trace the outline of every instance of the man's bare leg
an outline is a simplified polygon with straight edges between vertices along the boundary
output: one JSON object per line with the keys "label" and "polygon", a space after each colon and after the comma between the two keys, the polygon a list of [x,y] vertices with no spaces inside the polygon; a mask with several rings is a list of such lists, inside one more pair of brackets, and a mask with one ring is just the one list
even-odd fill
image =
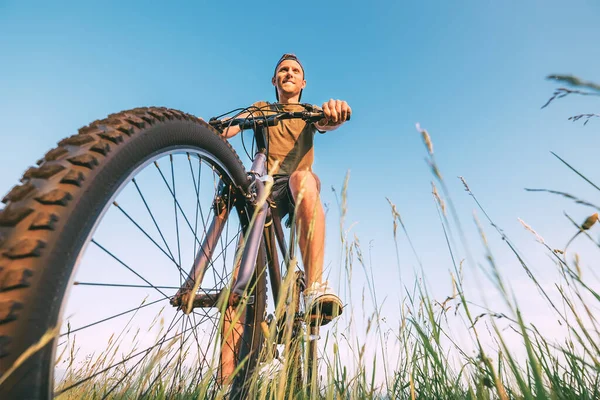
{"label": "man's bare leg", "polygon": [[[325,237],[325,217],[320,197],[318,184],[312,172],[306,171],[296,171],[290,176],[289,185],[294,199],[297,205],[296,214],[296,224],[299,228],[299,243],[303,262],[307,278],[307,286],[309,287],[315,282],[321,282],[323,270]],[[300,202],[298,203],[300,193],[302,193]]]}
{"label": "man's bare leg", "polygon": [[[223,385],[230,384],[230,379],[236,367],[236,357],[239,344],[243,331],[243,325],[242,321],[246,315],[235,315],[239,313],[237,308],[228,305],[224,312],[224,317],[223,326],[221,332],[221,347],[220,362],[217,380],[219,384]],[[232,289],[239,272],[240,260],[238,260],[233,272],[231,287]],[[236,250],[236,255],[243,246],[243,238],[240,238]]]}
{"label": "man's bare leg", "polygon": [[342,313],[342,303],[338,296],[322,281],[323,269],[325,237],[325,217],[320,198],[318,179],[309,171],[297,171],[290,176],[289,185],[296,204],[296,222],[299,232],[299,243],[306,274],[307,288],[304,293],[304,299],[312,317],[311,325],[325,325]]}
{"label": "man's bare leg", "polygon": [[[239,316],[236,316],[236,308],[230,306],[226,308],[224,318],[223,328],[221,332],[221,353],[220,366],[218,376],[218,382],[223,385],[230,384],[230,378],[236,367],[236,348],[238,347],[242,332],[242,324],[240,321]],[[235,318],[238,320],[234,322]]]}

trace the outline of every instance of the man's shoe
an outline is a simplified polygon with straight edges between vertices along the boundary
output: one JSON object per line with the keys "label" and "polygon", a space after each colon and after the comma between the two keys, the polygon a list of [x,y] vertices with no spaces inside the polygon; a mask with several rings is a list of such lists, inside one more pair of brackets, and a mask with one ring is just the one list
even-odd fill
{"label": "man's shoe", "polygon": [[311,326],[327,325],[327,324],[337,317],[342,314],[343,305],[340,299],[328,285],[327,281],[322,283],[314,282],[311,286],[304,290],[305,309],[310,319]]}

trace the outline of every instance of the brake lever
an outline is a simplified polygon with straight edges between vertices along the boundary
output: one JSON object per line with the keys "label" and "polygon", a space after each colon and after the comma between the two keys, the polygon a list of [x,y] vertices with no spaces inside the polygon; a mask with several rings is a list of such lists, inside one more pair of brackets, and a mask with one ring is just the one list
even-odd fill
{"label": "brake lever", "polygon": [[208,124],[215,129],[220,132],[223,132],[223,121],[220,120],[215,117],[213,117],[209,119]]}

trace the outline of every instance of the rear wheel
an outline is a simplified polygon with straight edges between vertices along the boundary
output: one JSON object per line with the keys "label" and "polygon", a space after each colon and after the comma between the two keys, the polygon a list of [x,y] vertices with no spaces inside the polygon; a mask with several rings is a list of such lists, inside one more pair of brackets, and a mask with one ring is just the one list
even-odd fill
{"label": "rear wheel", "polygon": [[[231,146],[204,122],[192,116],[165,108],[144,108],[117,113],[81,129],[78,134],[64,140],[24,174],[21,185],[16,186],[3,198],[6,206],[0,213],[0,376],[10,373],[0,386],[0,398],[48,398],[58,394],[70,398],[92,395],[102,398],[117,395],[152,398],[159,394],[215,392],[228,377],[220,375],[221,353],[233,347],[234,363],[239,363],[238,354],[250,354],[241,373],[250,373],[261,345],[259,325],[264,316],[265,290],[264,266],[259,266],[252,283],[251,301],[229,309],[217,302],[233,281],[236,250],[248,226],[250,209],[242,196],[248,186],[246,171]],[[209,256],[195,297],[203,299],[189,314],[170,304],[201,253]],[[222,220],[220,236],[208,252],[201,249],[210,227],[220,214]],[[222,330],[234,318],[234,340]],[[30,353],[24,361],[21,356],[29,349]]]}

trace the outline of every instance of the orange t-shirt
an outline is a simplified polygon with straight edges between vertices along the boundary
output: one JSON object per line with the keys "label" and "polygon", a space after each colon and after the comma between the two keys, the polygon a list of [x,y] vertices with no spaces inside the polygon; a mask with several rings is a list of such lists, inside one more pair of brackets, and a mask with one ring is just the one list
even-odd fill
{"label": "orange t-shirt", "polygon": [[[267,146],[267,171],[271,171],[272,166],[277,159],[279,162],[279,167],[272,174],[279,174],[291,175],[294,171],[301,170],[312,171],[312,166],[314,159],[313,139],[317,130],[313,123],[308,124],[301,119],[281,120],[277,125],[268,128],[268,134],[266,138]],[[253,106],[260,108],[260,111],[254,111],[253,115],[260,116],[262,112],[268,115],[283,111],[304,111],[305,108],[297,104],[277,104],[260,101],[253,104]]]}

